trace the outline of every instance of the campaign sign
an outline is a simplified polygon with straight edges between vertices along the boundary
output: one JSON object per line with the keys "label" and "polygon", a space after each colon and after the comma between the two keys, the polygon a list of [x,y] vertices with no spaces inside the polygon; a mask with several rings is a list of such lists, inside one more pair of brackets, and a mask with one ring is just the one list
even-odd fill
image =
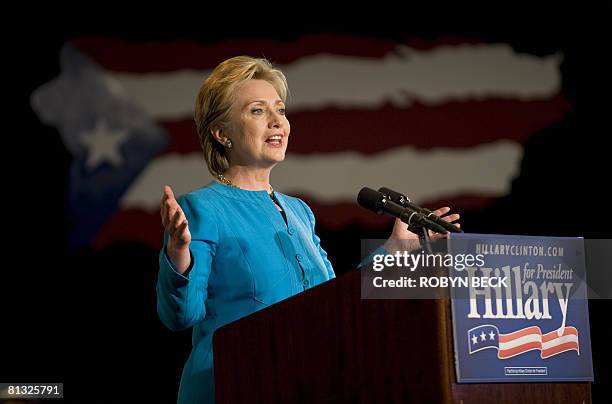
{"label": "campaign sign", "polygon": [[457,382],[518,382],[593,381],[593,376],[585,269],[584,242],[582,238],[516,236],[452,233],[448,239],[448,251],[459,263],[462,256],[476,256],[480,266],[463,266],[450,269],[450,275],[465,277],[466,288],[452,288],[452,312]]}

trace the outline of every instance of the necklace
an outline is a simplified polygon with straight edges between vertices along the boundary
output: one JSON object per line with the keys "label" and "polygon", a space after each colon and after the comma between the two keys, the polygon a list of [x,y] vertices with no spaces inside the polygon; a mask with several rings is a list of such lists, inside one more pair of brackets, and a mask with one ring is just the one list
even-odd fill
{"label": "necklace", "polygon": [[[272,201],[277,207],[279,210],[285,221],[286,224],[287,222],[286,216],[285,212],[281,206],[274,193],[273,187],[269,184],[269,190],[268,195]],[[233,184],[231,180],[226,177],[222,174],[218,174],[216,178],[218,181],[228,186],[236,188],[241,189],[241,188],[234,184]]]}
{"label": "necklace", "polygon": [[[231,187],[233,187],[241,189],[241,188],[234,184],[233,184],[231,180],[227,178],[222,174],[218,174],[216,178],[220,182]],[[273,201],[275,200],[273,187],[270,184],[268,194]]]}

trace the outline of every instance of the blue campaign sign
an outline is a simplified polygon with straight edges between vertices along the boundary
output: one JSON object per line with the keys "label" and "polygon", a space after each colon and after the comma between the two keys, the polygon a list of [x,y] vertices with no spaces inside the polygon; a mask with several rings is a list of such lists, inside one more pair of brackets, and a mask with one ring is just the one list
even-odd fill
{"label": "blue campaign sign", "polygon": [[448,251],[458,263],[468,256],[479,257],[475,260],[482,266],[452,269],[449,275],[467,277],[469,287],[452,290],[452,312],[457,382],[514,382],[593,381],[593,376],[585,267],[584,240],[580,238],[518,236],[451,233],[448,240]]}

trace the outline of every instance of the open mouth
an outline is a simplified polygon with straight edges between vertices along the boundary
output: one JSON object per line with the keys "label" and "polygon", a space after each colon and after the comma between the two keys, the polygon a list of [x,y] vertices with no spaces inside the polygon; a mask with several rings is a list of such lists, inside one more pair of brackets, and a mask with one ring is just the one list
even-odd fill
{"label": "open mouth", "polygon": [[270,146],[277,147],[281,147],[283,143],[283,136],[281,135],[273,135],[266,139],[266,144],[267,142]]}

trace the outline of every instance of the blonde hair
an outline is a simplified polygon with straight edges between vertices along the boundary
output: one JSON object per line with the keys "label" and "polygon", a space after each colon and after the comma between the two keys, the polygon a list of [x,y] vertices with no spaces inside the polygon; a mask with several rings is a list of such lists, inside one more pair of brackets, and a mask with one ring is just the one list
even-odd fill
{"label": "blonde hair", "polygon": [[215,139],[211,131],[218,127],[225,128],[229,126],[231,118],[231,109],[235,99],[235,91],[236,87],[248,80],[255,79],[265,80],[275,88],[282,101],[286,102],[289,90],[286,79],[283,73],[272,65],[267,59],[244,56],[238,56],[226,60],[219,64],[203,82],[196,97],[194,117],[200,142],[209,171],[214,176],[224,173],[229,167],[229,158],[226,148]]}

